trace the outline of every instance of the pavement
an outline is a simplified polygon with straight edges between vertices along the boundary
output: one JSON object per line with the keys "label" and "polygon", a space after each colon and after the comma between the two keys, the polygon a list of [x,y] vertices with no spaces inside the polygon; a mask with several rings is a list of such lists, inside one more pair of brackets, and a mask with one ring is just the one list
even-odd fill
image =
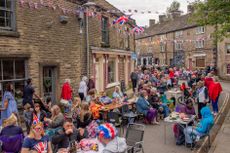
{"label": "pavement", "polygon": [[[191,148],[187,148],[183,145],[181,146],[177,146],[175,140],[172,130],[172,124],[165,123],[162,120],[160,124],[161,125],[147,125],[145,130],[144,139],[144,149],[145,153],[189,153],[194,152],[189,149]],[[226,82],[222,83],[222,84],[224,91],[221,95],[219,104],[220,103],[219,107],[221,108],[223,104],[223,103],[228,96],[227,96],[230,91],[230,83],[224,83]],[[225,128],[223,131],[224,131],[226,135],[225,137],[229,139],[230,139],[230,134],[230,129]],[[226,152],[222,152],[219,151],[215,152],[209,152],[212,153],[224,153]],[[229,123],[228,126],[229,128],[230,126],[230,118],[228,118]],[[230,153],[230,150],[228,149],[226,153],[228,153]],[[166,136],[166,142],[165,144],[164,137]],[[166,131],[166,135],[165,135],[164,131]],[[230,145],[230,140],[229,141],[229,147]],[[228,135],[226,134],[227,132],[228,134]],[[219,142],[216,143],[219,144]]]}

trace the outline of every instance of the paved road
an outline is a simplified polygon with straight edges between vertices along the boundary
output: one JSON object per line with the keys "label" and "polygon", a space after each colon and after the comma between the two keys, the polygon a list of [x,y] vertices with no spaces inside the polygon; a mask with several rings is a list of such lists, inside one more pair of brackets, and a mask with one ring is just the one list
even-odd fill
{"label": "paved road", "polygon": [[[176,146],[174,137],[172,131],[172,125],[168,124],[166,130],[166,136],[167,140],[165,145],[164,138],[164,124],[162,121],[160,125],[151,125],[146,127],[146,129],[144,137],[144,145],[145,153],[191,153],[191,151],[190,149],[185,147],[186,146]],[[230,90],[230,83],[223,83],[222,85],[224,90],[225,90],[222,94],[220,98],[220,106],[221,106],[226,96],[227,92],[229,92]],[[219,153],[221,153],[220,151]]]}

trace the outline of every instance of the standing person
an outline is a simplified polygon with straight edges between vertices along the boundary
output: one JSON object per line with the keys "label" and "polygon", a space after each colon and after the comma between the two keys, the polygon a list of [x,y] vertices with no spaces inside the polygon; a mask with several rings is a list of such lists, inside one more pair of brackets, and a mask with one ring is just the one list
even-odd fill
{"label": "standing person", "polygon": [[103,153],[125,153],[127,149],[127,145],[125,139],[126,138],[121,138],[117,136],[117,131],[115,127],[111,124],[110,123],[106,123],[101,125],[98,127],[98,139],[105,147],[102,152]]}
{"label": "standing person", "polygon": [[131,78],[133,91],[135,94],[136,90],[138,81],[138,71],[136,68],[135,71],[131,73],[130,78]]}
{"label": "standing person", "polygon": [[95,89],[95,85],[94,76],[91,76],[88,82],[88,91],[93,90],[91,89]]}
{"label": "standing person", "polygon": [[65,79],[65,82],[62,87],[61,99],[67,100],[69,103],[68,103],[69,105],[64,107],[64,112],[66,113],[70,112],[70,111],[72,104],[72,89],[70,83],[70,79]]}
{"label": "standing person", "polygon": [[217,115],[219,110],[218,107],[218,103],[220,94],[222,91],[222,87],[220,83],[219,82],[218,78],[216,77],[214,77],[214,81],[212,82],[211,83],[209,87],[209,95],[212,103],[213,111],[213,112],[215,116]]}
{"label": "standing person", "polygon": [[204,82],[205,80],[205,85],[209,91],[209,87],[210,85],[213,81],[212,74],[210,73],[209,72],[206,78],[205,76]]}
{"label": "standing person", "polygon": [[206,105],[209,101],[208,91],[206,87],[204,85],[204,81],[199,81],[198,84],[197,94],[198,108],[198,117],[201,118],[201,109],[206,106]]}
{"label": "standing person", "polygon": [[18,113],[17,104],[13,95],[13,85],[10,83],[8,83],[6,87],[6,91],[4,93],[3,97],[2,108],[0,108],[1,114],[0,126],[1,125],[2,125],[3,120],[9,118],[12,114],[12,113],[16,114]]}
{"label": "standing person", "polygon": [[37,97],[36,98],[41,100],[41,99],[37,94],[36,96],[35,91],[33,87],[32,86],[32,80],[30,77],[27,81],[27,84],[24,89],[23,94],[23,106],[25,106],[28,102],[32,108],[33,106],[34,108],[33,100],[33,96]]}
{"label": "standing person", "polygon": [[32,125],[31,128],[29,135],[25,138],[23,143],[21,152],[24,153],[36,152],[37,153],[52,153],[51,143],[48,136],[45,135],[43,124],[37,120],[34,120]]}
{"label": "standing person", "polygon": [[87,87],[88,89],[87,84],[87,78],[85,75],[82,79],[82,80],[79,85],[78,93],[80,97],[81,101],[82,101],[86,98],[87,94]]}

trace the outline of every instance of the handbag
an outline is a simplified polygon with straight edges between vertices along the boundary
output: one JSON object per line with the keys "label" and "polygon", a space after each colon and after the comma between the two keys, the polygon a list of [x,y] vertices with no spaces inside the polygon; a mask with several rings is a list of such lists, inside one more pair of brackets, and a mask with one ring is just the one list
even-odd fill
{"label": "handbag", "polygon": [[67,107],[69,106],[69,101],[64,99],[61,99],[60,102],[61,105]]}

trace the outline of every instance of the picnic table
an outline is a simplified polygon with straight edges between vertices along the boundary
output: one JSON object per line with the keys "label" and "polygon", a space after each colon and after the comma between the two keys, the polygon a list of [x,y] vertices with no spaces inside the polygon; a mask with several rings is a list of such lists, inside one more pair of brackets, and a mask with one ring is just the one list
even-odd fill
{"label": "picnic table", "polygon": [[[164,122],[167,123],[174,124],[172,123],[176,124],[176,123],[181,126],[183,126],[183,128],[187,128],[189,124],[195,121],[196,115],[185,115],[187,116],[183,118],[185,119],[181,119],[180,117],[180,113],[174,112],[172,112],[169,116],[164,119]],[[166,145],[166,124],[164,124],[164,139]]]}

